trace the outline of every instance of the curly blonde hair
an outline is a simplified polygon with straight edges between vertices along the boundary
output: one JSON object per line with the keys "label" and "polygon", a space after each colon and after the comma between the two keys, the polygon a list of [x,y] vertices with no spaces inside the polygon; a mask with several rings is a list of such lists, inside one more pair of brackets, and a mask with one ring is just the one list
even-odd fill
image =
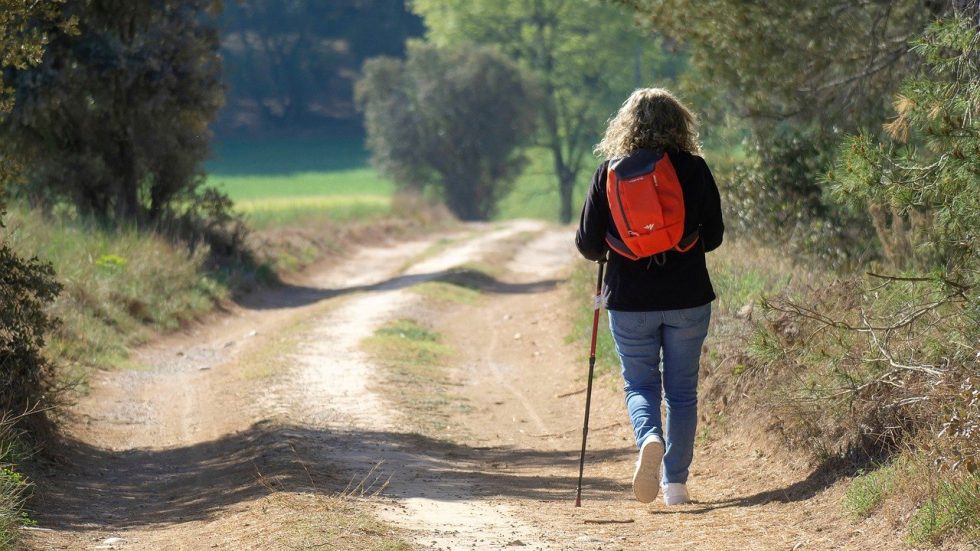
{"label": "curly blonde hair", "polygon": [[594,148],[596,155],[610,159],[625,156],[639,149],[675,149],[695,154],[700,154],[700,146],[698,142],[697,119],[693,113],[666,89],[658,88],[642,88],[634,91],[610,120],[603,138]]}

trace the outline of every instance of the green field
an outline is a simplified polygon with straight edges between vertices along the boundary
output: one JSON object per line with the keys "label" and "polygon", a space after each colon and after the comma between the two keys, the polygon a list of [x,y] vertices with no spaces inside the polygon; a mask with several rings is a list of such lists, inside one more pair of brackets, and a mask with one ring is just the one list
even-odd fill
{"label": "green field", "polygon": [[318,219],[345,220],[383,216],[390,212],[394,184],[368,166],[368,155],[359,139],[326,138],[320,139],[239,140],[222,142],[216,145],[214,158],[208,164],[208,183],[226,192],[235,202],[237,210],[245,214],[251,225],[257,228],[304,224]]}
{"label": "green field", "polygon": [[[368,151],[364,151],[362,137],[349,138],[242,140],[218,143],[215,148],[215,158],[208,163],[208,183],[222,189],[235,201],[237,209],[257,228],[305,223],[324,218],[339,220],[383,216],[390,212],[395,184],[370,167]],[[528,166],[516,182],[513,190],[501,203],[497,219],[530,218],[557,220],[559,200],[550,154],[541,148],[528,151]],[[581,202],[592,172],[590,167],[582,172],[574,201],[576,211]]]}

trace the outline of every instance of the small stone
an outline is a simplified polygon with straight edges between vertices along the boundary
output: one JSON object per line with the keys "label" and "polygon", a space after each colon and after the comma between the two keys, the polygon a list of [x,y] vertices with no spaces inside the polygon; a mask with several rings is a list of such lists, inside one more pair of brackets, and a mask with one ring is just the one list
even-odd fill
{"label": "small stone", "polygon": [[746,319],[751,319],[752,314],[755,306],[751,303],[749,303],[740,308],[736,315],[737,318]]}
{"label": "small stone", "polygon": [[522,337],[521,333],[515,333],[513,337],[515,341],[516,340],[520,340]]}

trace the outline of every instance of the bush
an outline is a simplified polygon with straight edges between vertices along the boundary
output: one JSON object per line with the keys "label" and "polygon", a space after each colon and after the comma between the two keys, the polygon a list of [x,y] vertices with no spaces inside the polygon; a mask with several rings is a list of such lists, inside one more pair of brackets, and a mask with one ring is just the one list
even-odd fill
{"label": "bush", "polygon": [[853,265],[875,255],[871,226],[862,212],[837,203],[829,197],[821,180],[826,169],[833,161],[833,145],[816,132],[786,125],[771,128],[766,131],[757,130],[746,162],[736,166],[731,177],[721,181],[720,189],[726,211],[726,223],[738,235],[745,236],[767,245],[785,246],[798,257],[816,257],[832,266]]}
{"label": "bush", "polygon": [[0,412],[7,412],[15,415],[44,408],[50,405],[55,381],[52,366],[42,353],[45,343],[45,334],[56,326],[56,321],[47,314],[47,307],[60,292],[61,286],[54,280],[54,272],[51,265],[35,259],[25,260],[16,255],[6,244],[0,244]]}
{"label": "bush", "polygon": [[3,81],[14,91],[15,101],[10,112],[0,116],[0,157],[19,161],[31,200],[50,205],[67,200],[81,211],[117,225],[135,223],[153,227],[201,196],[202,163],[209,153],[209,124],[223,101],[218,36],[206,17],[212,0],[137,1],[121,3],[111,0],[86,0],[65,4],[61,17],[77,23],[68,33],[60,21],[36,16],[28,21],[46,37],[45,51],[36,64],[5,67]]}
{"label": "bush", "polygon": [[533,131],[532,88],[528,79],[516,65],[489,48],[472,46],[443,50],[421,42],[411,42],[405,62],[387,58],[375,58],[365,63],[363,79],[357,84],[357,101],[364,113],[369,147],[375,164],[404,188],[431,189],[441,195],[453,213],[463,220],[485,220],[493,215],[500,199],[505,196],[526,164],[521,152]]}

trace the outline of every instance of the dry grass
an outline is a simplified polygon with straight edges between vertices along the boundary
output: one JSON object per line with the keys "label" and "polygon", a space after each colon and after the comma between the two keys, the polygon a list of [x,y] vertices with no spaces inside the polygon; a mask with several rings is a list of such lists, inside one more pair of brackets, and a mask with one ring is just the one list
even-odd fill
{"label": "dry grass", "polygon": [[412,319],[401,319],[386,324],[377,330],[374,335],[362,341],[361,345],[368,353],[373,361],[385,369],[384,379],[377,390],[394,402],[399,410],[405,412],[412,431],[430,437],[441,438],[448,427],[448,420],[453,410],[465,407],[450,389],[458,385],[448,373],[447,362],[452,351],[448,345],[444,344],[442,335]]}
{"label": "dry grass", "polygon": [[[831,273],[795,264],[785,255],[747,243],[730,242],[709,255],[709,269],[718,299],[702,361],[700,441],[708,441],[734,426],[767,433],[775,443],[807,458],[814,464],[838,465],[845,470],[863,465],[862,474],[854,479],[843,507],[857,516],[880,516],[906,534],[912,546],[977,540],[980,503],[976,473],[980,471],[980,374],[976,362],[977,325],[969,323],[963,290],[921,281],[885,280],[864,275],[841,279]],[[583,262],[574,273],[571,284],[576,309],[573,340],[587,344],[592,322],[591,296],[595,285],[594,266]],[[604,320],[598,343],[598,366],[619,366]]]}

